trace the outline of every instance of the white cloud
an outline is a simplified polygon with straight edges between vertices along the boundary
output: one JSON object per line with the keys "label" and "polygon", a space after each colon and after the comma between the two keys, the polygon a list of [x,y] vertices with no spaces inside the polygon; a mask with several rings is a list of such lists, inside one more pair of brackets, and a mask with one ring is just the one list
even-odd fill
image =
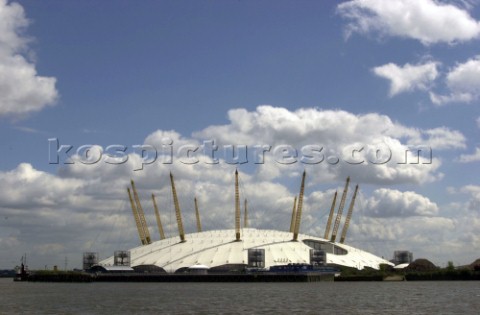
{"label": "white cloud", "polygon": [[24,126],[15,126],[14,129],[25,132],[26,133],[30,133],[34,134],[43,133],[43,132],[37,129]]}
{"label": "white cloud", "polygon": [[[480,220],[478,214],[480,211],[480,186],[476,185],[466,185],[459,188],[453,188],[449,189],[449,193],[461,198],[462,201],[458,202],[453,202],[445,208],[455,215],[454,220],[458,230],[461,233],[446,233],[443,235],[451,240],[448,242],[444,242],[444,247],[447,248],[454,254],[465,257],[463,262],[471,262],[478,258],[478,253],[480,250],[480,237],[478,232],[480,229]],[[465,248],[470,249],[465,253]],[[461,195],[468,196],[465,198]]]}
{"label": "white cloud", "polygon": [[[398,182],[421,183],[435,181],[440,175],[437,171],[441,161],[434,155],[430,156],[428,150],[423,150],[419,160],[413,155],[416,151],[412,146],[423,146],[437,151],[465,147],[465,138],[460,132],[443,127],[423,130],[404,126],[391,121],[389,117],[377,114],[355,115],[344,111],[324,110],[310,108],[293,111],[264,105],[251,112],[241,109],[230,110],[228,115],[231,122],[227,125],[211,126],[193,134],[195,139],[215,139],[220,146],[224,144],[268,145],[273,148],[265,153],[266,163],[271,163],[262,172],[271,176],[285,173],[278,162],[278,151],[275,156],[275,148],[281,145],[288,145],[297,150],[297,163],[290,166],[297,171],[307,165],[299,162],[302,155],[302,147],[309,145],[318,145],[323,149],[318,155],[323,155],[323,161],[311,167],[315,174],[316,180],[320,182],[333,179],[340,180],[349,175],[358,176],[358,181],[379,184]],[[329,162],[329,155],[341,160],[334,168]],[[408,160],[405,165],[405,156],[407,151]],[[359,160],[364,162],[356,164]]]}
{"label": "white cloud", "polygon": [[366,243],[373,240],[383,242],[383,241],[400,244],[412,246],[417,246],[419,242],[422,242],[422,250],[425,250],[429,245],[428,243],[436,239],[441,244],[446,233],[450,231],[454,231],[455,227],[455,221],[449,218],[438,216],[420,216],[398,217],[372,217],[364,216],[357,219],[352,227],[352,236],[362,243]]}
{"label": "white cloud", "polygon": [[73,197],[72,192],[81,185],[81,181],[74,179],[62,180],[51,174],[39,171],[35,169],[29,163],[22,163],[15,169],[9,172],[4,173],[0,173],[0,181],[2,188],[0,192],[0,197],[3,206],[8,206],[13,208],[18,207],[25,209],[31,209],[37,207],[47,207],[65,202],[69,203],[69,198]]}
{"label": "white cloud", "polygon": [[44,77],[37,75],[34,63],[26,59],[22,54],[27,52],[28,39],[22,34],[29,23],[25,16],[23,8],[18,4],[13,2],[9,4],[4,0],[0,0],[0,116],[4,116],[17,117],[41,110],[45,107],[53,105],[59,95],[55,87],[56,79],[52,77]]}
{"label": "white cloud", "polygon": [[480,148],[477,147],[474,153],[472,154],[463,154],[459,157],[458,161],[462,163],[468,163],[473,162],[480,161]]}
{"label": "white cloud", "polygon": [[378,76],[390,80],[390,97],[403,92],[410,92],[414,90],[427,90],[438,75],[437,66],[437,62],[429,62],[424,64],[412,65],[408,63],[403,66],[399,66],[395,64],[390,63],[377,67],[373,68],[373,72]]}
{"label": "white cloud", "polygon": [[[465,246],[466,242],[458,235],[457,230],[459,223],[455,219],[439,216],[432,216],[390,217],[385,218],[375,217],[360,216],[352,220],[349,242],[353,245],[376,252],[382,252],[387,259],[393,257],[393,250],[408,250],[413,253],[414,259],[419,258],[426,258],[437,264],[445,263],[449,260],[454,260],[455,264],[464,264],[472,262],[475,258],[471,257],[470,251],[465,252]],[[471,242],[471,249],[480,247],[476,244]]]}
{"label": "white cloud", "polygon": [[479,99],[480,97],[480,56],[468,60],[464,63],[459,64],[448,73],[446,77],[446,84],[450,92],[448,95],[441,95],[431,92],[430,97],[432,102],[437,105],[442,105],[447,103],[458,102],[470,103]]}
{"label": "white cloud", "polygon": [[338,5],[337,9],[339,14],[350,21],[346,28],[347,36],[354,32],[364,34],[377,33],[383,36],[395,36],[415,39],[426,45],[443,42],[448,43],[462,42],[478,38],[480,34],[480,24],[468,12],[450,4],[445,4],[431,0],[392,0],[388,1],[378,0],[352,0]]}
{"label": "white cloud", "polygon": [[365,206],[366,210],[365,214],[374,217],[398,217],[421,216],[433,216],[438,214],[438,206],[427,198],[414,192],[410,191],[402,192],[397,190],[381,188],[374,191],[373,196],[367,199]]}
{"label": "white cloud", "polygon": [[418,141],[416,144],[420,145],[421,144],[427,145],[434,150],[455,149],[462,148],[466,148],[466,138],[460,131],[452,130],[446,127],[439,127],[437,128],[429,129],[422,132],[423,135],[422,140]]}
{"label": "white cloud", "polygon": [[13,3],[7,4],[7,0],[0,0],[0,15],[3,19],[0,19],[0,48],[2,52],[14,52],[23,49],[28,44],[28,39],[18,35],[25,30],[29,23],[25,16],[22,6],[17,3]]}
{"label": "white cloud", "polygon": [[480,212],[480,186],[476,185],[466,185],[461,188],[460,191],[461,192],[469,195],[470,197],[469,201],[467,202],[468,206],[468,209],[478,212]]}
{"label": "white cloud", "polygon": [[[251,227],[289,230],[293,198],[299,191],[301,172],[306,165],[299,162],[289,165],[277,164],[271,156],[263,164],[233,165],[226,163],[219,148],[219,164],[208,164],[203,161],[189,166],[176,159],[170,164],[160,161],[147,165],[140,171],[134,171],[142,162],[137,153],[130,152],[125,163],[117,165],[105,163],[103,159],[94,164],[84,164],[78,156],[71,157],[75,164],[63,165],[55,175],[35,169],[32,165],[24,163],[10,171],[0,173],[0,268],[12,263],[3,260],[3,251],[20,257],[26,249],[37,266],[60,264],[68,255],[71,266],[79,267],[81,251],[96,250],[104,257],[111,255],[114,250],[137,246],[139,242],[126,191],[130,178],[135,180],[153,239],[158,239],[150,196],[155,192],[166,234],[174,236],[177,230],[169,179],[170,171],[174,174],[186,231],[195,231],[193,196],[198,197],[204,230],[232,228],[234,224],[234,169],[240,168],[240,198],[248,198]],[[317,142],[342,159],[351,158],[341,149],[365,143],[365,151],[358,155],[366,159],[385,158],[381,153],[378,157],[375,150],[382,146],[391,147],[394,154],[409,147],[411,141],[421,139],[428,141],[439,137],[448,139],[453,131],[447,130],[434,137],[435,132],[407,127],[393,122],[389,117],[376,114],[355,115],[344,111],[331,111],[316,109],[300,109],[295,111],[269,106],[261,106],[254,110],[237,109],[229,112],[230,122],[222,126],[210,126],[189,137],[174,131],[157,130],[146,137],[145,143],[160,149],[166,138],[173,140],[173,149],[186,144],[200,145],[205,139],[216,139],[219,146],[226,144],[289,144],[296,148]],[[327,215],[335,188],[341,191],[346,176],[350,175],[353,183],[378,185],[407,183],[414,185],[436,180],[442,176],[439,172],[440,162],[434,158],[433,164],[399,164],[395,162],[376,165],[369,163],[354,166],[344,162],[334,165],[325,162],[307,167],[307,186],[305,194],[302,232],[323,235]],[[438,211],[434,202],[418,194],[392,190],[378,190],[371,196],[364,197],[358,196],[357,207],[364,210],[354,212],[348,243],[366,237],[392,239],[399,238],[408,241],[431,237],[420,231],[414,235],[406,234],[402,216],[431,217],[429,233],[437,226],[449,227],[448,220],[437,219]],[[381,218],[364,215],[376,210],[379,216],[394,216],[390,225]],[[364,209],[366,204],[375,203],[372,210]],[[360,248],[369,249],[363,243]]]}
{"label": "white cloud", "polygon": [[444,79],[447,93],[441,93],[433,92],[433,83],[440,75],[437,70],[438,62],[429,62],[422,64],[412,65],[408,63],[403,66],[399,66],[393,63],[389,63],[372,69],[375,74],[390,81],[390,89],[389,94],[391,97],[403,92],[410,92],[416,90],[428,91],[431,102],[437,105],[443,105],[449,103],[472,103],[480,98],[480,56],[475,57],[457,65],[446,73]]}

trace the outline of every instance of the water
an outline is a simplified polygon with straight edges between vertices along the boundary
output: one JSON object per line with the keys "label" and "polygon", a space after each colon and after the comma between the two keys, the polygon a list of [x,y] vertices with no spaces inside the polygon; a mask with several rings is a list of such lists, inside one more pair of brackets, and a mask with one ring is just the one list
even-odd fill
{"label": "water", "polygon": [[376,314],[480,314],[480,281],[450,282],[355,282],[279,283],[27,283],[15,283],[10,279],[0,279],[0,314],[235,314],[357,314],[361,315]]}

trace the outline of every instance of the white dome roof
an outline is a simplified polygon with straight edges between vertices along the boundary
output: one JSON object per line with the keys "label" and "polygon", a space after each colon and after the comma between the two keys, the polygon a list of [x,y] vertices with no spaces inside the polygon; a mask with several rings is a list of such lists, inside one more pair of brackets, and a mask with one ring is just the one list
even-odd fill
{"label": "white dome roof", "polygon": [[[310,263],[310,247],[303,242],[309,240],[326,248],[327,254],[326,260],[328,264],[334,264],[362,269],[368,267],[378,269],[380,264],[393,264],[377,256],[359,249],[343,244],[330,242],[322,238],[302,234],[298,234],[298,241],[292,241],[292,232],[244,228],[241,232],[241,241],[235,241],[235,229],[199,232],[185,235],[185,242],[181,243],[179,237],[173,237],[154,242],[150,244],[130,249],[131,261],[131,266],[146,265],[155,265],[163,268],[168,272],[173,272],[179,269],[201,264],[209,268],[230,264],[248,264],[248,249],[256,248],[265,250],[265,267],[295,263]],[[100,264],[113,265],[113,256],[100,262]]]}

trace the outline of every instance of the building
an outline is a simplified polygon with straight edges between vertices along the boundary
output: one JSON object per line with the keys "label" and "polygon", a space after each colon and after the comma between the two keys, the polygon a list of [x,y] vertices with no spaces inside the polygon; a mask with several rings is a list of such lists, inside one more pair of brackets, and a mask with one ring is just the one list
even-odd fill
{"label": "building", "polygon": [[[207,266],[211,271],[220,270],[235,270],[254,265],[248,260],[249,249],[264,249],[264,267],[294,263],[311,263],[310,258],[311,250],[320,250],[326,252],[326,264],[331,265],[345,266],[360,269],[367,267],[377,269],[382,264],[394,265],[391,262],[367,252],[348,245],[329,241],[324,239],[299,233],[297,242],[292,240],[292,233],[284,231],[243,228],[241,235],[241,241],[236,241],[234,229],[209,231],[187,234],[183,243],[178,236],[158,241],[145,245],[130,249],[130,263],[132,267],[147,265],[155,265],[170,273],[184,270],[192,266],[199,265]],[[113,256],[100,262],[104,266],[114,266],[114,260]]]}
{"label": "building", "polygon": [[412,252],[404,250],[396,250],[398,251],[394,251],[394,257],[392,261],[395,265],[406,264],[410,264],[413,260],[413,256]]}
{"label": "building", "polygon": [[[172,173],[170,177],[179,235],[164,239],[163,230],[154,194],[152,198],[161,240],[152,242],[138,193],[132,180],[131,187],[127,189],[140,240],[141,246],[123,252],[121,262],[128,262],[128,266],[139,269],[143,266],[155,266],[171,273],[191,270],[195,266],[202,266],[202,273],[208,267],[208,272],[242,270],[248,267],[266,269],[275,266],[290,264],[335,265],[362,269],[366,267],[379,269],[381,264],[393,265],[391,262],[354,247],[344,244],[358,189],[356,185],[341,232],[340,229],[350,178],[347,179],[334,221],[337,192],[334,196],[323,238],[303,234],[299,233],[301,219],[306,172],[303,173],[299,196],[294,198],[290,227],[290,231],[268,230],[248,228],[247,203],[245,199],[244,226],[240,226],[240,205],[238,185],[238,171],[235,175],[235,229],[202,231],[198,209],[196,209],[197,227],[198,233],[185,234],[183,227],[182,217]],[[113,256],[100,262],[100,266],[119,266],[119,251]],[[336,242],[338,234],[340,241]]]}

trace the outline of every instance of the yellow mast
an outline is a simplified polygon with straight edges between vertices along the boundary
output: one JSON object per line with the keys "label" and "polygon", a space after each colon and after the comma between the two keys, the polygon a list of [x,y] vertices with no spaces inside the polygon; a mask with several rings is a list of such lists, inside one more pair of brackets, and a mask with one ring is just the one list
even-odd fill
{"label": "yellow mast", "polygon": [[197,199],[195,196],[194,200],[196,216],[196,220],[197,230],[198,232],[202,232],[202,230],[200,218],[198,204]]}
{"label": "yellow mast", "polygon": [[294,233],[293,236],[293,240],[297,242],[300,227],[302,212],[302,211],[304,192],[305,183],[306,171],[304,171],[302,176],[302,180],[301,185],[296,214],[295,225]]}
{"label": "yellow mast", "polygon": [[290,228],[290,232],[292,233],[294,232],[295,224],[296,212],[297,196],[295,196],[294,201],[292,212]]}
{"label": "yellow mast", "polygon": [[340,243],[344,243],[351,218],[356,197],[358,189],[359,186],[357,184],[355,188],[354,194],[351,200],[347,216],[344,225],[341,236]]}
{"label": "yellow mast", "polygon": [[337,190],[334,195],[329,215],[327,222],[326,228],[325,230],[324,239],[328,239],[329,237],[330,230],[333,217],[334,213],[334,211],[337,195]]}
{"label": "yellow mast", "polygon": [[144,212],[142,207],[140,201],[138,194],[136,190],[135,185],[133,180],[131,180],[131,183],[135,202],[142,228],[144,233],[145,239],[147,244],[151,244],[151,239],[148,227],[146,221]]}
{"label": "yellow mast", "polygon": [[176,216],[179,233],[180,238],[181,242],[185,242],[185,235],[182,221],[181,212],[179,205],[173,177],[172,173],[170,173],[170,177],[172,192],[174,203]]}
{"label": "yellow mast", "polygon": [[236,241],[240,241],[240,204],[239,193],[238,174],[238,170],[236,170],[235,173],[235,225],[236,237]]}
{"label": "yellow mast", "polygon": [[142,244],[142,245],[146,245],[147,244],[144,236],[143,231],[140,220],[138,216],[138,213],[134,203],[130,189],[130,188],[127,187],[128,194],[131,206],[132,211],[135,221],[136,224],[139,237]]}
{"label": "yellow mast", "polygon": [[154,208],[156,219],[157,224],[159,232],[160,238],[160,240],[166,239],[165,238],[164,232],[162,224],[161,219],[157,205],[154,194],[152,194],[152,200]]}
{"label": "yellow mast", "polygon": [[350,177],[347,177],[346,183],[344,189],[342,196],[342,197],[338,210],[335,222],[334,227],[331,238],[331,242],[333,242],[335,241],[338,230],[340,223],[345,202],[348,189],[349,181],[350,181]]}
{"label": "yellow mast", "polygon": [[247,203],[247,199],[245,199],[244,202],[244,228],[248,228],[248,216]]}

